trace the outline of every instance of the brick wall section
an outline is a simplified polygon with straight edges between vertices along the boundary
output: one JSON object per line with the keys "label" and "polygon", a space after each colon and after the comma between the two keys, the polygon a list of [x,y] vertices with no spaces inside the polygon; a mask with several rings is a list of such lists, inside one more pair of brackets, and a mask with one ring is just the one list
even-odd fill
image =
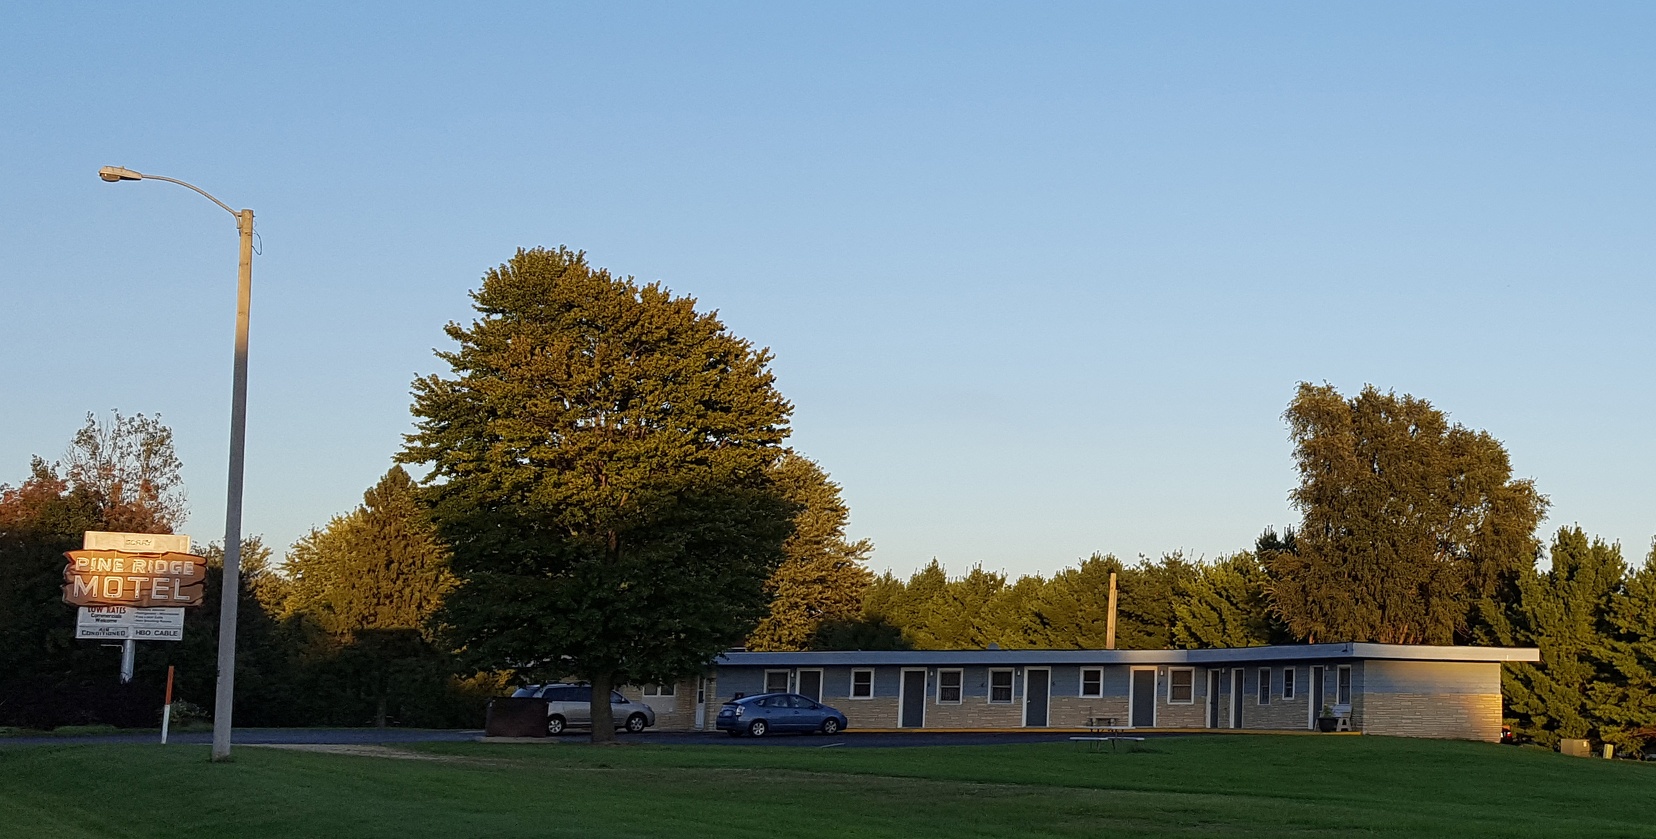
{"label": "brick wall section", "polygon": [[1199,695],[1192,704],[1173,704],[1166,702],[1165,687],[1157,696],[1156,728],[1203,728],[1206,724],[1206,710]]}
{"label": "brick wall section", "polygon": [[1093,697],[1053,696],[1049,712],[1050,722],[1053,727],[1070,728],[1084,728],[1091,717],[1114,717],[1118,726],[1126,726],[1129,712],[1127,697]]}
{"label": "brick wall section", "polygon": [[1016,728],[1022,725],[1022,704],[989,704],[983,697],[967,697],[959,704],[943,704],[929,702],[926,709],[925,728]]}
{"label": "brick wall section", "polygon": [[1365,695],[1360,731],[1378,735],[1498,741],[1501,729],[1501,696],[1497,694],[1376,694]]}
{"label": "brick wall section", "polygon": [[[848,729],[896,728],[898,724],[898,698],[894,696],[886,697],[877,696],[869,699],[843,699],[824,697],[826,703],[839,710],[847,717]],[[926,722],[928,726],[933,725],[931,710],[928,706]]]}
{"label": "brick wall section", "polygon": [[[1273,696],[1269,705],[1258,705],[1256,696],[1245,696],[1243,703],[1243,721],[1245,729],[1278,730],[1304,730],[1308,728],[1309,701],[1303,697],[1285,701],[1279,696]],[[1224,725],[1226,718],[1221,708],[1220,726]]]}

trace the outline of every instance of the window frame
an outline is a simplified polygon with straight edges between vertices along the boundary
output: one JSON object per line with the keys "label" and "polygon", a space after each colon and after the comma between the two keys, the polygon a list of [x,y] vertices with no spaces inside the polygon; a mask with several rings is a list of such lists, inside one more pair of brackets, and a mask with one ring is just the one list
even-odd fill
{"label": "window frame", "polygon": [[676,684],[647,684],[641,687],[641,695],[645,697],[668,698],[676,696]]}
{"label": "window frame", "polygon": [[[791,670],[785,669],[768,669],[764,671],[763,693],[786,693],[791,692],[793,684],[792,678],[793,674]],[[772,684],[771,677],[776,674],[780,674],[784,677],[785,681],[783,688],[779,690],[772,690]]]}
{"label": "window frame", "polygon": [[[964,670],[960,668],[939,668],[937,672],[937,680],[934,695],[935,703],[941,705],[955,705],[962,704],[964,692]],[[955,698],[951,700],[944,698],[945,677],[952,674],[956,680],[954,687]]]}
{"label": "window frame", "polygon": [[[857,700],[866,700],[874,698],[875,672],[873,668],[855,668],[851,669],[848,695],[848,699]],[[864,696],[857,693],[858,683],[857,678],[859,674],[867,674],[867,692]]]}
{"label": "window frame", "polygon": [[[1016,701],[1016,680],[1013,668],[989,668],[988,673],[986,704],[1004,705],[1013,705]],[[1007,679],[1006,689],[1008,697],[1003,700],[995,699],[996,688],[995,681],[996,674],[1006,673]]]}
{"label": "window frame", "polygon": [[1342,706],[1349,708],[1352,703],[1353,683],[1352,666],[1348,664],[1343,664],[1338,666],[1336,673],[1335,705]]}
{"label": "window frame", "polygon": [[[1170,705],[1193,705],[1195,696],[1194,687],[1194,677],[1195,667],[1168,667],[1166,703]],[[1187,674],[1189,678],[1186,687],[1188,691],[1187,699],[1181,700],[1173,698],[1177,680],[1174,676],[1179,673]]]}
{"label": "window frame", "polygon": [[1273,668],[1267,667],[1260,667],[1257,674],[1258,682],[1256,689],[1256,705],[1267,706],[1271,704],[1271,699],[1273,675]]}
{"label": "window frame", "polygon": [[1283,668],[1283,684],[1281,696],[1284,701],[1291,701],[1296,699],[1296,675],[1296,668],[1291,666]]}
{"label": "window frame", "polygon": [[[1084,667],[1080,669],[1079,691],[1078,696],[1082,698],[1102,698],[1104,685],[1104,667]],[[1088,692],[1088,673],[1097,673],[1097,683],[1095,692]]]}

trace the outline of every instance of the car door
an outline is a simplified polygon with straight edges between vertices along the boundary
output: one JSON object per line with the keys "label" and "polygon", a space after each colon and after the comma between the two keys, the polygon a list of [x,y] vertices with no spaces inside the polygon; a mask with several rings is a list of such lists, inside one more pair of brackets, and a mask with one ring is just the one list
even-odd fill
{"label": "car door", "polygon": [[800,716],[804,712],[800,706],[800,697],[791,693],[784,693],[778,697],[772,698],[773,705],[778,705],[777,712],[777,731],[800,731]]}
{"label": "car door", "polygon": [[590,686],[566,688],[569,699],[564,704],[568,712],[566,717],[573,724],[590,725],[591,719],[590,711],[592,695],[592,690]]}
{"label": "car door", "polygon": [[808,697],[801,695],[795,695],[795,725],[799,730],[812,731],[820,727],[827,714],[825,707]]}

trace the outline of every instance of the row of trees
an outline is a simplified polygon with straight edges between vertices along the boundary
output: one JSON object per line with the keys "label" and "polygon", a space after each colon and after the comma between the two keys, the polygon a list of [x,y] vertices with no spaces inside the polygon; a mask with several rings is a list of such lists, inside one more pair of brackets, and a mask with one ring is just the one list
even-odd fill
{"label": "row of trees", "polygon": [[[1290,496],[1303,517],[1295,530],[1265,532],[1251,549],[1202,563],[1174,554],[1129,565],[1101,554],[1052,576],[1014,579],[978,568],[951,580],[936,561],[906,580],[868,573],[869,544],[846,537],[847,507],[825,472],[785,446],[791,407],[775,388],[769,353],[734,335],[691,299],[589,266],[580,252],[525,250],[484,276],[471,324],[449,324],[448,373],[414,381],[414,429],[396,458],[426,473],[419,483],[397,466],[366,494],[362,505],[298,541],[277,570],[260,544],[247,546],[240,720],[431,724],[476,713],[475,698],[516,679],[587,678],[602,698],[610,685],[666,681],[696,673],[719,651],[741,643],[755,649],[923,647],[1102,647],[1109,574],[1120,575],[1120,647],[1194,647],[1355,640],[1407,643],[1537,643],[1548,658],[1537,668],[1512,668],[1511,712],[1539,740],[1579,732],[1631,745],[1651,722],[1649,571],[1628,572],[1615,550],[1567,530],[1554,539],[1552,570],[1539,573],[1536,531],[1547,504],[1531,482],[1513,478],[1505,449],[1490,435],[1454,424],[1426,401],[1367,388],[1350,399],[1326,385],[1302,384],[1285,413],[1300,479]],[[50,692],[71,689],[106,652],[72,642],[56,592],[62,552],[86,529],[170,530],[184,510],[169,433],[157,420],[89,421],[59,465],[36,460],[30,479],[0,496],[0,666],[15,664]],[[211,607],[193,615],[187,641],[148,661],[186,661],[186,696],[210,696]],[[608,703],[594,702],[595,738],[606,739]],[[41,704],[0,695],[0,712]]]}
{"label": "row of trees", "polygon": [[[271,551],[255,537],[243,543],[238,633],[238,721],[250,725],[401,723],[438,726],[474,724],[484,697],[499,687],[499,678],[457,679],[447,654],[428,643],[424,626],[444,581],[444,554],[413,537],[432,530],[407,475],[398,468],[367,493],[364,505],[295,545],[285,569],[274,568]],[[221,577],[210,572],[203,607],[187,610],[183,641],[143,645],[132,684],[116,684],[119,647],[74,639],[74,610],[61,602],[63,551],[78,548],[86,530],[170,533],[184,516],[183,489],[169,431],[156,417],[114,415],[105,421],[90,416],[58,463],[35,458],[30,476],[16,487],[0,487],[0,674],[0,725],[51,727],[68,724],[156,725],[168,665],[177,667],[177,696],[210,712],[214,690]],[[222,545],[195,546],[214,569],[222,568]],[[359,572],[375,564],[384,567],[378,576]]]}

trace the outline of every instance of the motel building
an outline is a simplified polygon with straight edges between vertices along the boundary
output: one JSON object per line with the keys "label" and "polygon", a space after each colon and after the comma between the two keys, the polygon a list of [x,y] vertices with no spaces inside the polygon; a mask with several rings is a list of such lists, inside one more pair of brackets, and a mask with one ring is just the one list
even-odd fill
{"label": "motel building", "polygon": [[624,688],[623,693],[653,705],[661,730],[713,730],[720,703],[737,696],[788,690],[841,709],[853,730],[933,730],[1087,729],[1290,731],[1315,730],[1325,708],[1338,729],[1378,735],[1497,741],[1502,727],[1501,664],[1540,661],[1537,649],[1347,643],[1196,650],[1053,650],[730,652],[718,658],[708,676],[671,685]]}

